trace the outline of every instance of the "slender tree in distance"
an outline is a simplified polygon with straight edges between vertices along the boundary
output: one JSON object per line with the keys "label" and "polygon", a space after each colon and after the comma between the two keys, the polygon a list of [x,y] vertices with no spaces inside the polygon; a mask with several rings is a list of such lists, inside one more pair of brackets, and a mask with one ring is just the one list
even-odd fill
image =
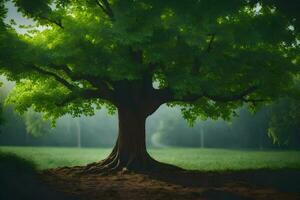
{"label": "slender tree in distance", "polygon": [[293,93],[294,78],[299,72],[299,31],[297,11],[300,5],[294,1],[290,1],[290,8],[286,9],[285,4],[280,4],[269,1],[234,0],[230,1],[208,0],[173,1],[147,0],[13,0],[14,4],[25,17],[33,19],[37,26],[42,25],[47,28],[42,31],[34,27],[24,35],[18,34],[14,26],[3,23],[6,13],[3,7],[5,0],[1,0],[0,65],[1,73],[11,80],[17,81],[17,85],[6,101],[15,105],[16,110],[23,112],[31,107],[36,111],[45,113],[45,116],[54,120],[67,113],[76,117],[82,114],[93,115],[95,110],[105,106],[113,112],[117,109],[119,120],[119,135],[111,154],[103,161],[87,166],[85,170],[97,172],[120,170],[124,168],[139,171],[146,171],[176,168],[157,161],[150,157],[146,150],[145,141],[145,126],[146,118],[156,111],[161,105],[166,103],[170,106],[181,105],[183,117],[191,123],[200,117],[220,118],[228,119],[234,114],[234,110],[246,103],[253,109],[260,104]]}
{"label": "slender tree in distance", "polygon": [[284,98],[277,102],[271,107],[268,134],[268,136],[272,139],[273,143],[283,147],[290,147],[299,148],[300,144],[300,106],[299,101],[291,98]]}

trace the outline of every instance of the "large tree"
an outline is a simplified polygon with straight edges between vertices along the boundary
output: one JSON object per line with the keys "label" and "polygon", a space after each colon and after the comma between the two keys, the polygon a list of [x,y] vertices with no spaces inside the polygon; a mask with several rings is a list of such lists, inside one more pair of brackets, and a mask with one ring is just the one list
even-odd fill
{"label": "large tree", "polygon": [[[55,119],[67,113],[77,116],[81,114],[93,115],[95,109],[106,106],[112,111],[117,110],[119,119],[119,134],[116,144],[108,158],[97,164],[86,167],[90,170],[117,170],[125,168],[132,170],[156,170],[167,166],[152,159],[146,151],[145,140],[145,119],[157,110],[159,106],[166,103],[171,106],[180,105],[185,118],[191,123],[199,117],[223,118],[228,119],[233,114],[235,109],[246,103],[252,108],[263,102],[268,102],[279,97],[289,95],[294,83],[294,77],[299,71],[299,44],[298,17],[299,1],[243,0],[193,0],[185,1],[163,0],[13,0],[14,4],[25,17],[33,19],[36,23],[26,35],[17,34],[14,22],[11,26],[2,22],[0,27],[0,63],[1,73],[18,83],[8,99],[22,113],[31,107],[36,111],[45,113],[46,117]],[[2,5],[0,13],[3,22],[6,13]],[[3,6],[5,0],[0,0]]]}

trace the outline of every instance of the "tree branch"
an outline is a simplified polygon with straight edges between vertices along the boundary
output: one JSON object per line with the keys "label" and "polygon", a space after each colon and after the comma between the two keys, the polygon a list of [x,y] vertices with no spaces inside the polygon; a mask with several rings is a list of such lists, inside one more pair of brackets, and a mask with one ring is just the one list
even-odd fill
{"label": "tree branch", "polygon": [[247,98],[243,98],[243,101],[247,103],[249,103],[255,106],[256,105],[258,104],[256,103],[265,102],[267,101],[267,99],[255,99]]}
{"label": "tree branch", "polygon": [[39,16],[39,18],[43,19],[55,25],[56,25],[61,28],[64,29],[64,28],[61,21],[56,21],[43,16]]}
{"label": "tree branch", "polygon": [[[59,106],[63,106],[69,103],[78,98],[88,99],[99,98],[115,103],[115,101],[113,93],[107,85],[102,79],[101,84],[98,84],[96,88],[94,89],[89,89],[85,88],[83,89],[75,86],[55,73],[54,73],[33,65],[34,66],[31,66],[32,69],[40,74],[52,77],[57,81],[66,87],[71,91],[71,94],[65,99],[60,103],[56,104]],[[75,77],[72,73],[71,73],[67,73],[73,81]],[[65,66],[61,66],[61,67],[70,72],[72,72],[66,65]],[[76,80],[86,80],[80,76],[76,76]]]}
{"label": "tree branch", "polygon": [[106,15],[113,21],[114,19],[114,15],[112,10],[107,0],[95,0],[97,5],[101,8]]}
{"label": "tree branch", "polygon": [[61,21],[57,21],[48,19],[48,21],[58,26],[62,29],[64,29],[63,25],[62,25]]}
{"label": "tree branch", "polygon": [[106,99],[107,100],[114,101],[114,97],[113,92],[114,88],[111,85],[109,81],[102,78],[97,77],[90,75],[77,75],[71,74],[69,75],[72,80],[77,81],[84,80],[89,82],[93,85],[92,86],[98,89],[102,95],[102,97]]}
{"label": "tree branch", "polygon": [[112,10],[107,0],[101,0],[103,3],[105,7],[108,12],[109,15],[111,19],[114,19],[114,15]]}
{"label": "tree branch", "polygon": [[34,65],[31,68],[35,71],[41,74],[55,78],[55,80],[59,82],[70,90],[72,91],[73,90],[77,88],[75,86],[71,84],[67,81],[56,74],[52,72],[45,70]]}
{"label": "tree branch", "polygon": [[212,44],[214,40],[215,36],[215,34],[210,34],[211,37],[208,45],[207,52],[208,54],[212,49]]}
{"label": "tree branch", "polygon": [[72,71],[70,69],[67,65],[58,65],[60,66],[55,65],[51,65],[53,68],[64,71],[69,78],[73,81],[85,81],[89,82],[92,86],[102,91],[100,92],[103,93],[106,99],[112,99],[113,95],[111,85],[108,80],[101,79],[101,78],[90,75],[78,74],[76,74]]}
{"label": "tree branch", "polygon": [[63,64],[64,65],[49,64],[49,67],[53,68],[57,70],[61,70],[69,76],[73,74],[73,73],[69,67],[67,65]]}
{"label": "tree branch", "polygon": [[175,101],[193,103],[203,97],[205,97],[217,102],[225,102],[223,103],[234,101],[239,101],[248,102],[251,100],[244,98],[248,95],[254,92],[257,88],[256,86],[252,86],[240,92],[232,94],[226,95],[211,95],[205,92],[200,95],[201,94],[191,94],[181,97],[175,97],[175,96],[171,89],[168,88],[157,90],[156,94],[157,98],[159,98],[162,103],[165,103]]}
{"label": "tree branch", "polygon": [[60,106],[65,106],[69,103],[70,103],[75,100],[79,98],[79,99],[83,99],[88,100],[95,98],[99,98],[99,97],[96,90],[88,89],[79,89],[76,91],[71,91],[71,92],[66,98],[62,99],[62,101],[61,102],[57,102],[56,105],[57,106],[62,107]]}
{"label": "tree branch", "polygon": [[257,88],[256,86],[252,86],[238,93],[233,94],[229,95],[212,95],[206,94],[202,95],[214,101],[219,102],[227,102],[236,101],[240,100],[245,102],[245,97],[250,94],[254,92]]}

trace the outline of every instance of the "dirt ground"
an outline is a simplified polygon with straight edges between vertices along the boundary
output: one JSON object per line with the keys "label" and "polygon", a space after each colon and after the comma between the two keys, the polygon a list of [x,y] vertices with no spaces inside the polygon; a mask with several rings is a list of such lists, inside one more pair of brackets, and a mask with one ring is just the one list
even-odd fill
{"label": "dirt ground", "polygon": [[253,170],[229,172],[205,172],[191,171],[173,172],[154,174],[138,174],[130,172],[119,172],[108,175],[90,174],[80,174],[76,173],[70,168],[61,168],[43,171],[40,175],[46,183],[57,191],[63,193],[72,199],[93,200],[228,200],[242,200],[247,199],[270,200],[289,200],[300,199],[300,170]]}

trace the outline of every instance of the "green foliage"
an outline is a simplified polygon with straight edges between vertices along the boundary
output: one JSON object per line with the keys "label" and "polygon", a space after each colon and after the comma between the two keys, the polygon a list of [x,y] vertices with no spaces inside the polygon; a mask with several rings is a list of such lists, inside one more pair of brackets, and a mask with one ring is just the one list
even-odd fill
{"label": "green foliage", "polygon": [[[19,34],[11,27],[1,28],[0,37],[0,73],[4,74],[11,80],[17,81],[17,86],[8,99],[7,103],[13,103],[18,111],[23,112],[31,107],[36,111],[45,113],[46,117],[54,120],[67,113],[77,116],[81,114],[94,115],[95,104],[100,107],[106,104],[113,112],[115,104],[104,94],[107,90],[112,93],[116,92],[117,84],[121,81],[128,81],[132,87],[128,88],[142,87],[142,80],[150,70],[152,80],[158,82],[160,90],[166,89],[172,93],[172,97],[168,103],[181,106],[183,115],[191,124],[198,118],[220,118],[228,119],[234,114],[234,110],[247,102],[255,108],[259,101],[269,101],[289,94],[295,75],[299,73],[299,32],[297,28],[299,21],[298,14],[293,9],[298,6],[297,2],[287,4],[277,3],[272,4],[267,1],[253,1],[239,0],[225,1],[209,0],[197,1],[123,0],[105,1],[33,0],[35,1],[13,0],[18,9],[25,17],[34,19],[38,25],[45,25],[45,30],[38,29],[33,33],[23,35]],[[132,55],[142,51],[140,62]],[[2,20],[6,10],[0,6],[0,15]],[[189,101],[187,97],[197,97],[195,101]],[[130,95],[127,89],[124,93]]]}
{"label": "green foliage", "polygon": [[[205,171],[239,170],[248,169],[280,169],[289,168],[300,169],[300,162],[299,151],[270,151],[238,150],[213,149],[187,148],[167,148],[165,149],[150,149],[149,152],[153,157],[160,161],[165,162],[182,167],[186,169]],[[21,157],[31,160],[36,164],[38,169],[45,169],[69,166],[85,165],[105,158],[110,153],[110,149],[74,148],[61,148],[17,147],[0,147],[1,151],[14,153]]]}
{"label": "green foliage", "polygon": [[5,8],[4,4],[4,0],[1,0],[0,3],[0,21],[1,19],[0,24],[0,28],[1,30],[4,26],[3,20],[6,15],[7,11]]}

